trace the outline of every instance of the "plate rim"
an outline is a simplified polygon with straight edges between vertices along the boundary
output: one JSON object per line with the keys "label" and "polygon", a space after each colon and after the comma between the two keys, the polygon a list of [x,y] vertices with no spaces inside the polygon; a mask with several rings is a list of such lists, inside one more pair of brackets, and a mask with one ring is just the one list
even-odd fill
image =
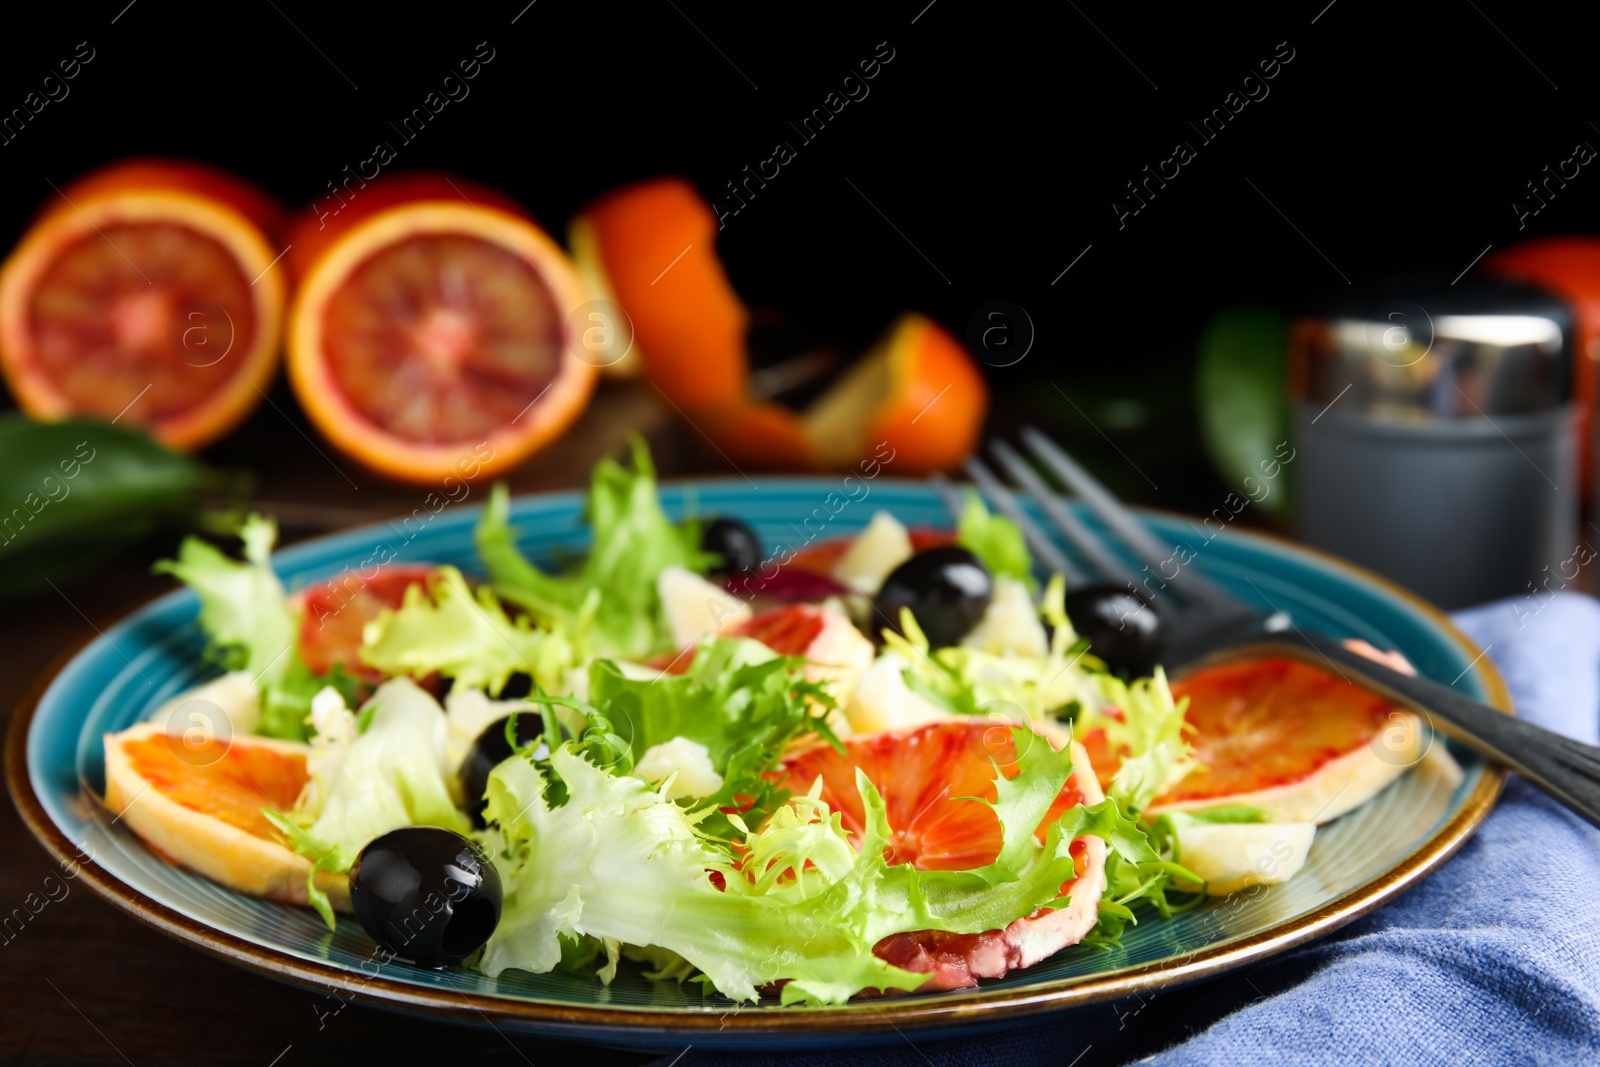
{"label": "plate rim", "polygon": [[[999,1025],[1009,1021],[1100,1004],[1213,977],[1324,936],[1382,905],[1442,864],[1461,847],[1493,809],[1509,772],[1489,761],[1454,816],[1385,873],[1314,910],[1223,944],[1099,977],[1008,989],[983,987],[930,999],[908,996],[797,1010],[736,1005],[724,1011],[564,1004],[430,988],[302,958],[212,928],[158,902],[81,855],[44,808],[27,767],[28,739],[42,696],[57,677],[97,637],[89,634],[54,657],[17,704],[7,731],[4,762],[9,793],[27,828],[56,861],[76,865],[83,880],[101,897],[148,926],[187,945],[261,975],[315,991],[342,991],[352,1001],[462,1022],[477,1021],[582,1036],[624,1030],[639,1036],[720,1033],[723,1037],[884,1035],[899,1031]],[[1506,714],[1515,714],[1509,691],[1495,665],[1440,609],[1398,584],[1359,565],[1269,531],[1239,528],[1227,530],[1225,536],[1261,542],[1273,549],[1309,557],[1404,602],[1448,635],[1473,661],[1487,695],[1487,703]],[[380,526],[380,521],[297,542],[285,551]],[[571,490],[514,496],[512,503],[570,498]],[[702,486],[735,479],[675,479],[663,485]],[[920,480],[888,478],[885,484],[927,488]],[[1168,519],[1189,517],[1162,509],[1134,509]],[[131,608],[123,619],[172,593],[164,593]],[[795,486],[818,479],[782,478]]]}

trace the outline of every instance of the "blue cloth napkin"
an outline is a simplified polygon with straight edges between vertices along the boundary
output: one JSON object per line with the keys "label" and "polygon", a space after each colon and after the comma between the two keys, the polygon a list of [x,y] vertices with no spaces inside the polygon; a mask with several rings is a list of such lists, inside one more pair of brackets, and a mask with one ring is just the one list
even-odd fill
{"label": "blue cloth napkin", "polygon": [[[783,1055],[691,1049],[677,1067],[725,1062],[743,1067],[802,1063],[931,1067],[1038,1064],[1085,1067],[1135,1062],[1170,1067],[1249,1064],[1398,1065],[1405,1067],[1600,1063],[1600,832],[1514,777],[1495,810],[1454,858],[1398,899],[1321,941],[1203,985],[1056,1017],[1025,1027],[962,1039],[912,1034],[902,1043],[875,1048]],[[1507,682],[1521,717],[1589,744],[1600,740],[1600,603],[1587,597],[1558,593],[1534,613],[1526,603],[1492,605],[1456,615],[1457,624],[1486,650]]]}

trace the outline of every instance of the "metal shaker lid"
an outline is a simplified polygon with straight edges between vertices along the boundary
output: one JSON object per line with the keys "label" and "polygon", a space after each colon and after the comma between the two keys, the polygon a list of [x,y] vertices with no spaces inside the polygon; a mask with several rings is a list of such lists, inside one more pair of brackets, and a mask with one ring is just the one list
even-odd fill
{"label": "metal shaker lid", "polygon": [[1520,283],[1490,278],[1473,278],[1452,286],[1406,283],[1367,292],[1340,294],[1293,323],[1290,346],[1290,384],[1296,398],[1316,405],[1338,404],[1338,412],[1409,422],[1529,413],[1560,407],[1572,398],[1573,333],[1570,309],[1558,296]]}

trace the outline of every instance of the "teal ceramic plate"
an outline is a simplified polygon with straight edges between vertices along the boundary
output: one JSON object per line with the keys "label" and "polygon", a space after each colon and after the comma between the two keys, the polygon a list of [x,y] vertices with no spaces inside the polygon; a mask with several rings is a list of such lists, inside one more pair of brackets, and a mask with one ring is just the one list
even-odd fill
{"label": "teal ceramic plate", "polygon": [[[1321,829],[1304,870],[1285,885],[1218,901],[1167,922],[1144,922],[1112,953],[1078,947],[974,990],[896,998],[823,1009],[734,1004],[683,986],[624,972],[609,988],[584,977],[507,973],[496,980],[463,969],[438,972],[374,960],[372,944],[353,920],[331,935],[312,911],[248,898],[160,860],[102,812],[92,797],[102,781],[100,736],[139,721],[169,697],[207,678],[194,596],[180,590],[150,603],[79,650],[14,717],[6,758],[12,792],[33,831],[57,858],[82,862],[84,880],[119,907],[174,937],[273,977],[386,1007],[462,1021],[637,1046],[873,1043],[905,1032],[986,1028],[1216,975],[1325,934],[1402,891],[1442,862],[1477,826],[1498,794],[1504,774],[1467,752],[1456,751],[1466,777],[1456,787],[1423,773],[1408,774],[1368,804]],[[1278,540],[1226,530],[1204,545],[1205,530],[1181,518],[1152,514],[1147,518],[1161,536],[1199,548],[1193,564],[1246,600],[1286,610],[1303,626],[1400,650],[1424,673],[1509,710],[1508,695],[1487,661],[1435,609],[1346,564]],[[941,526],[949,522],[937,493],[922,483],[775,478],[756,489],[741,481],[664,490],[667,510],[738,515],[757,526],[769,550],[853,534],[881,507],[912,525]],[[277,554],[274,564],[292,589],[390,552],[399,560],[455,564],[477,572],[471,537],[477,509],[455,506],[304,543]],[[549,560],[585,545],[577,493],[524,498],[512,508],[522,546],[535,559]]]}

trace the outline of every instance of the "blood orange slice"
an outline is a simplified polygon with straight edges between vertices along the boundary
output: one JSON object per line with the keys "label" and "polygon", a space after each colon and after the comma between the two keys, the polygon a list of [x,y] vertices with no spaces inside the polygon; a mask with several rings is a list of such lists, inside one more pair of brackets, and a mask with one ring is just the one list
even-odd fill
{"label": "blood orange slice", "polygon": [[806,676],[809,681],[829,683],[830,692],[841,705],[847,702],[861,676],[871,666],[875,653],[872,643],[843,615],[811,605],[797,604],[773,609],[756,615],[730,631],[733,635],[757,640],[783,655],[802,657],[808,661]]}
{"label": "blood orange slice", "polygon": [[598,373],[578,346],[568,345],[569,319],[587,296],[566,254],[537,226],[502,197],[444,176],[412,175],[372,182],[330,221],[325,213],[304,218],[291,233],[298,288],[291,310],[287,340],[290,382],[311,420],[340,450],[375,471],[403,480],[427,484],[448,477],[476,478],[512,467],[562,433],[582,413]]}
{"label": "blood orange slice", "polygon": [[[1427,738],[1417,717],[1353,683],[1299,660],[1272,658],[1239,662],[1202,670],[1172,685],[1176,698],[1190,698],[1186,716],[1198,766],[1150,806],[1150,811],[1193,810],[1236,804],[1260,807],[1272,822],[1327,822],[1362,804],[1421,759]],[[1109,754],[1102,761],[1114,771],[1117,760]]]}
{"label": "blood orange slice", "polygon": [[437,571],[433,566],[397,564],[378,568],[370,578],[355,570],[348,571],[304,591],[299,649],[303,662],[314,673],[326,673],[337,663],[355,677],[374,683],[383,682],[385,674],[363,664],[360,659],[364,628],[385,609],[400,609],[407,588],[424,583]]}
{"label": "blood orange slice", "polygon": [[[861,736],[845,740],[843,753],[823,745],[791,757],[783,764],[784,787],[803,793],[821,778],[821,794],[854,837],[862,834],[864,810],[854,779],[859,768],[883,797],[891,835],[884,852],[889,863],[909,863],[921,870],[965,870],[989,864],[1000,854],[1001,824],[991,808],[966,797],[995,798],[996,767],[1010,778],[1019,772],[1012,730],[989,721],[933,723],[909,730]],[[1030,965],[1082,939],[1097,922],[1106,852],[1103,840],[1087,836],[1072,843],[1078,877],[1061,888],[1072,900],[1059,910],[1043,908],[1001,930],[969,935],[929,931],[891,935],[875,947],[876,955],[907,970],[930,975],[919,991],[959,988]],[[1040,827],[1039,837],[1050,823],[1077,803],[1097,803],[1104,798],[1085,752],[1074,745],[1073,772]]]}
{"label": "blood orange slice", "polygon": [[[169,734],[160,723],[142,723],[120,733],[105,735],[106,807],[163,858],[246,894],[305,905],[310,862],[283,845],[279,833],[262,813],[263,809],[289,812],[307,782],[306,745],[251,736],[222,737]],[[341,874],[318,872],[317,883],[338,909],[349,911],[348,880]]]}
{"label": "blood orange slice", "polygon": [[286,290],[286,271],[272,268],[282,249],[274,240],[281,212],[266,195],[236,179],[195,163],[134,161],[106,168],[64,188],[44,209],[0,270],[0,368],[20,406],[34,418],[57,419],[81,413],[143,425],[172,447],[197,449],[228,431],[252,409],[275,370]]}

